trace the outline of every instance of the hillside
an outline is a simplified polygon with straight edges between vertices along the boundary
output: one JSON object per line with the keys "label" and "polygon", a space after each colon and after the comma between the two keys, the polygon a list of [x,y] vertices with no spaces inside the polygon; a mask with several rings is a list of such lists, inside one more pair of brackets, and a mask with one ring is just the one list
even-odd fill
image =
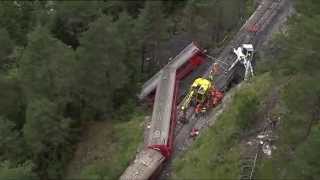
{"label": "hillside", "polygon": [[[255,76],[252,80],[240,83],[226,93],[223,103],[208,114],[210,124],[193,140],[188,139],[192,123],[183,126],[180,136],[176,140],[177,147],[184,143],[186,139],[195,143],[172,150],[183,153],[177,155],[172,152],[172,160],[165,164],[161,179],[243,179],[249,173],[256,179],[320,179],[320,152],[320,127],[319,123],[320,115],[320,53],[320,2],[316,0],[294,0],[295,15],[290,18],[285,26],[278,27],[287,19],[279,17],[279,22],[271,22],[271,6],[285,1],[272,0],[160,0],[112,1],[100,0],[88,1],[84,0],[70,1],[33,0],[31,1],[0,1],[0,179],[20,180],[79,179],[99,180],[104,179],[117,179],[134,159],[136,153],[141,152],[152,112],[151,103],[138,100],[137,96],[143,83],[165,65],[186,45],[193,41],[212,56],[224,55],[229,57],[228,61],[233,60],[234,55],[230,53],[233,37],[239,42],[261,38],[252,31],[242,27],[237,35],[240,27],[247,22],[259,3],[267,2],[262,13],[256,17],[268,17],[263,21],[274,25],[273,36],[268,37],[255,56],[256,63]],[[189,76],[189,79],[181,83],[182,95],[189,87],[195,76]],[[196,75],[202,75],[207,69],[206,65],[211,64],[211,58]],[[163,156],[157,148],[155,152]],[[265,150],[272,150],[270,154]]]}
{"label": "hillside", "polygon": [[[320,156],[318,149],[320,145],[319,140],[319,115],[320,111],[319,90],[318,80],[320,75],[318,70],[319,66],[319,34],[317,30],[319,25],[319,9],[320,3],[312,0],[300,1],[295,2],[296,15],[291,18],[285,31],[275,34],[273,39],[260,55],[256,65],[257,69],[257,75],[252,82],[242,83],[234,95],[231,104],[216,122],[214,126],[198,138],[190,150],[185,154],[174,161],[174,168],[173,179],[184,179],[188,178],[195,179],[201,178],[218,179],[238,179],[242,174],[244,166],[243,161],[251,150],[258,135],[264,132],[264,125],[270,122],[275,123],[268,135],[272,136],[272,153],[270,157],[260,151],[255,170],[255,179],[319,179],[319,164],[317,160]],[[255,154],[251,154],[253,159]]]}
{"label": "hillside", "polygon": [[144,0],[132,1],[86,1],[82,0],[76,1],[0,1],[0,88],[0,179],[62,179],[66,177],[103,178],[117,178],[132,159],[142,137],[144,115],[150,113],[150,108],[141,107],[136,95],[140,89],[141,84],[167,63],[178,47],[195,40],[205,47],[219,48],[247,17],[253,6],[252,0],[240,0],[195,1],[191,0],[171,1],[148,1]]}

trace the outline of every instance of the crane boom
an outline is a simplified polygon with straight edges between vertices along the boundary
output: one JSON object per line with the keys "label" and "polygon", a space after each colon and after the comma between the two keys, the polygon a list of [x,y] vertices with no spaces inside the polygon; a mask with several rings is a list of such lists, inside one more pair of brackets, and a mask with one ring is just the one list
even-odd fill
{"label": "crane boom", "polygon": [[190,104],[191,101],[195,93],[195,89],[191,89],[188,94],[183,100],[182,103],[181,110],[184,111],[189,108]]}

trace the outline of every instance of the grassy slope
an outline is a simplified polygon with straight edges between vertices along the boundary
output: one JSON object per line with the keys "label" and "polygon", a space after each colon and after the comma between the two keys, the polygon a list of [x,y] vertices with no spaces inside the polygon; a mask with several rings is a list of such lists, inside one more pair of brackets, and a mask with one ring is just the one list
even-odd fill
{"label": "grassy slope", "polygon": [[291,19],[289,29],[287,35],[280,35],[275,39],[274,47],[281,45],[278,50],[282,51],[276,57],[278,61],[277,65],[271,65],[274,73],[274,79],[286,82],[281,92],[282,110],[280,113],[282,117],[278,131],[279,139],[276,144],[278,148],[271,159],[265,159],[259,163],[257,178],[278,179],[320,179],[320,164],[318,160],[320,157],[320,143],[319,139],[320,135],[319,121],[320,115],[320,83],[319,85],[320,74],[319,70],[320,66],[320,35],[319,31],[320,25],[320,2],[315,0],[298,0],[296,6],[298,12],[297,16]]}
{"label": "grassy slope", "polygon": [[239,167],[240,151],[238,143],[239,143],[241,138],[257,120],[256,115],[258,108],[263,101],[263,98],[267,95],[268,91],[267,90],[271,88],[270,84],[271,76],[267,73],[254,79],[252,83],[246,84],[234,95],[231,106],[226,109],[224,113],[219,118],[213,127],[208,130],[208,131],[198,138],[190,150],[182,157],[174,161],[174,179],[221,179],[222,177],[225,179],[237,179],[240,171]]}
{"label": "grassy slope", "polygon": [[[174,162],[174,179],[197,179],[201,178],[220,179],[237,179],[239,176],[239,140],[244,129],[250,128],[250,124],[255,122],[250,117],[254,116],[256,109],[260,109],[261,102],[265,100],[267,92],[274,86],[280,87],[280,97],[278,107],[271,113],[281,117],[280,126],[276,132],[280,138],[276,143],[277,149],[273,154],[272,158],[268,159],[263,159],[259,161],[256,175],[258,179],[290,179],[294,178],[303,179],[320,179],[320,164],[318,160],[320,159],[320,128],[319,124],[320,112],[320,74],[319,70],[320,66],[320,22],[320,2],[316,0],[298,0],[296,7],[299,15],[290,20],[289,27],[287,34],[279,35],[274,39],[272,56],[266,57],[272,59],[260,69],[260,73],[252,84],[248,84],[244,89],[240,90],[234,98],[231,106],[208,132],[199,138],[190,150],[182,157]],[[266,70],[271,71],[270,75],[262,72]]]}
{"label": "grassy slope", "polygon": [[82,144],[80,144],[74,159],[71,163],[69,168],[71,172],[68,173],[69,178],[77,178],[94,180],[97,179],[117,179],[127,166],[134,156],[138,146],[143,140],[143,124],[144,116],[141,114],[136,114],[128,121],[117,121],[115,120],[111,122],[95,122],[93,127],[89,128],[90,131]]}

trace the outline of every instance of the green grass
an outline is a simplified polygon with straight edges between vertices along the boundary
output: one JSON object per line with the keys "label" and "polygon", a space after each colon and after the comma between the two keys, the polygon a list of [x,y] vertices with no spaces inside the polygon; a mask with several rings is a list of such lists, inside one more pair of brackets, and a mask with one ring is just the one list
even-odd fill
{"label": "green grass", "polygon": [[173,164],[174,168],[173,179],[238,179],[240,170],[239,167],[240,153],[240,149],[238,144],[240,139],[252,126],[256,120],[255,115],[262,100],[268,92],[271,82],[270,83],[271,78],[270,74],[265,74],[255,79],[254,79],[252,83],[246,84],[237,92],[235,94],[233,98],[232,103],[218,119],[214,126],[208,129],[203,135],[199,137],[191,148],[186,154],[181,157],[174,160]]}
{"label": "green grass", "polygon": [[251,16],[255,9],[254,4],[255,6],[254,0],[247,0],[245,1],[246,5],[245,8],[246,6],[246,11],[245,9],[246,14],[245,17],[247,18]]}
{"label": "green grass", "polygon": [[81,170],[80,179],[98,179],[96,180],[104,179],[117,179],[129,164],[134,157],[139,144],[143,142],[143,128],[142,124],[145,116],[136,114],[131,120],[126,122],[122,121],[118,121],[114,120],[112,124],[110,136],[104,142],[109,145],[106,150],[108,153],[106,159],[108,160],[98,160],[91,164],[85,167]]}
{"label": "green grass", "polygon": [[293,76],[281,78],[287,79],[287,83],[281,90],[281,101],[280,105],[281,110],[275,113],[277,116],[281,117],[280,125],[276,132],[279,137],[275,144],[277,148],[271,159],[263,159],[259,162],[258,166],[257,179],[318,179],[320,178],[319,164],[312,160],[320,158],[319,149],[320,148],[319,137],[320,133],[319,128],[319,114],[320,101],[319,97],[320,91],[320,86],[318,82],[320,76],[316,76],[301,75],[300,73]]}
{"label": "green grass", "polygon": [[277,63],[272,63],[269,67],[272,71],[274,81],[277,81],[279,85],[283,85],[281,88],[281,94],[279,106],[280,111],[276,112],[281,118],[280,125],[276,132],[279,137],[275,144],[277,148],[271,159],[262,159],[258,164],[257,179],[320,179],[320,165],[318,162],[320,155],[319,151],[320,145],[319,139],[320,133],[319,127],[320,113],[320,83],[319,85],[320,74],[319,70],[320,66],[320,47],[319,29],[320,13],[319,9],[320,2],[313,0],[297,0],[296,7],[299,15],[290,19],[289,24],[288,32],[277,36],[274,47],[278,48],[278,53],[274,57]]}

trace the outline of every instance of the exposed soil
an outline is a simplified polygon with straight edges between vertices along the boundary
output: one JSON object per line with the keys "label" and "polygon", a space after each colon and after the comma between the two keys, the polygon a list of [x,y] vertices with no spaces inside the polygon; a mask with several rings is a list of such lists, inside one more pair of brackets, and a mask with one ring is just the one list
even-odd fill
{"label": "exposed soil", "polygon": [[76,150],[71,161],[66,169],[66,179],[71,178],[76,178],[80,174],[82,169],[90,164],[94,164],[98,162],[104,162],[108,161],[109,157],[109,153],[112,147],[108,143],[107,139],[110,139],[112,132],[112,126],[110,122],[106,121],[93,121],[95,122],[88,123],[85,127],[81,136],[81,140],[77,145]]}

